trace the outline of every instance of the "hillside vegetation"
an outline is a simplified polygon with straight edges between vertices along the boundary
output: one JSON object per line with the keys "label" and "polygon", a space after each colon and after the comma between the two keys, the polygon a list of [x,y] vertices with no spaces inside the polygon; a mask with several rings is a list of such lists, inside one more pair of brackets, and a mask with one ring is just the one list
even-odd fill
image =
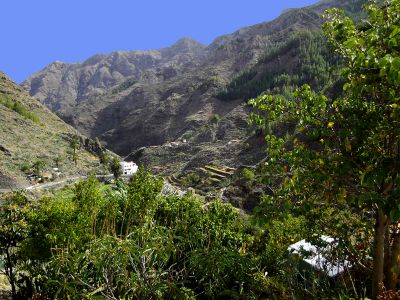
{"label": "hillside vegetation", "polygon": [[[15,188],[19,186],[29,184],[25,175],[33,172],[46,173],[54,173],[53,168],[58,168],[57,175],[63,177],[71,175],[85,174],[98,166],[98,159],[95,153],[97,149],[94,142],[90,142],[70,126],[66,124],[35,99],[26,94],[22,89],[2,73],[0,75],[0,188]],[[76,137],[82,145],[76,165],[71,158],[71,142]],[[84,148],[85,140],[87,145],[92,144],[92,153],[88,151],[90,147]],[[36,170],[39,165],[41,170]],[[49,178],[54,175],[48,174]]]}
{"label": "hillside vegetation", "polygon": [[[241,169],[201,162],[201,167],[185,176],[170,175],[169,183],[190,186],[187,193],[175,190],[143,168],[127,183],[118,180],[113,184],[103,185],[93,176],[75,185],[33,201],[21,193],[12,193],[2,196],[4,205],[0,206],[0,254],[5,262],[5,270],[14,298],[55,299],[359,299],[399,299],[400,251],[400,108],[398,104],[400,91],[400,0],[376,2],[365,8],[369,19],[357,24],[336,8],[329,11],[323,29],[332,50],[340,59],[340,78],[344,89],[331,92],[306,84],[292,92],[288,89],[284,93],[267,90],[248,102],[255,108],[250,120],[267,142],[267,157],[257,164]],[[247,207],[247,213],[219,200],[195,195],[207,193],[206,183],[219,186],[226,184],[225,191],[233,195],[240,187],[247,194],[256,188],[261,190],[260,202]],[[187,146],[182,140],[182,144],[170,143],[168,148],[175,150]]]}
{"label": "hillside vegetation", "polygon": [[[140,168],[137,175],[127,184],[120,182],[114,187],[104,186],[92,178],[78,184],[73,189],[65,189],[52,196],[31,203],[21,194],[10,195],[6,200],[6,206],[0,207],[3,229],[11,228],[10,221],[19,223],[18,231],[8,231],[6,235],[11,243],[16,241],[19,248],[12,248],[19,254],[11,261],[14,267],[15,291],[23,300],[33,294],[42,299],[81,299],[95,297],[102,299],[309,299],[327,299],[363,292],[364,284],[352,291],[348,283],[355,278],[355,269],[338,280],[333,289],[329,277],[303,267],[298,257],[290,255],[286,249],[294,241],[309,237],[318,243],[318,238],[312,236],[324,227],[329,217],[336,214],[337,225],[354,227],[353,235],[342,236],[340,249],[331,255],[357,255],[356,251],[347,251],[352,236],[366,233],[370,227],[364,219],[358,219],[356,215],[331,208],[321,217],[320,222],[308,221],[314,212],[307,214],[299,208],[278,212],[267,211],[244,218],[237,209],[219,200],[206,203],[203,198],[189,194],[182,196],[162,193],[162,181]],[[345,228],[329,227],[329,234],[339,235],[346,233]],[[361,264],[368,264],[368,260],[360,254],[353,259]],[[0,249],[6,258],[5,250],[12,245],[6,241]]]}

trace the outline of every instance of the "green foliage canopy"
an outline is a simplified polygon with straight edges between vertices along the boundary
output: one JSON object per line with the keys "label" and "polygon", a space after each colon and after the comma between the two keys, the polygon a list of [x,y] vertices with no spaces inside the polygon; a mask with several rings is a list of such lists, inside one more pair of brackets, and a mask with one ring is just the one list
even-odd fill
{"label": "green foliage canopy", "polygon": [[[344,68],[341,74],[345,81],[343,97],[332,99],[320,94],[314,93],[307,84],[295,92],[295,101],[289,101],[283,98],[265,94],[249,102],[263,113],[251,116],[253,123],[260,125],[267,131],[266,139],[270,158],[266,165],[267,174],[272,181],[279,182],[280,186],[275,197],[287,198],[292,203],[304,203],[318,205],[323,201],[327,203],[346,203],[354,204],[374,214],[376,221],[373,280],[373,296],[377,297],[379,285],[384,281],[384,260],[391,270],[385,270],[386,275],[385,282],[389,288],[394,288],[399,268],[395,259],[398,254],[396,248],[390,249],[391,245],[397,245],[400,241],[399,237],[394,233],[385,244],[383,234],[389,225],[396,226],[400,218],[399,186],[400,180],[400,116],[399,112],[400,88],[400,55],[399,51],[400,39],[400,1],[393,0],[382,3],[373,3],[367,7],[369,19],[360,26],[356,26],[350,18],[344,16],[343,12],[334,9],[325,14],[330,20],[324,24],[325,33],[333,49],[343,60]],[[390,255],[384,257],[385,247]]]}

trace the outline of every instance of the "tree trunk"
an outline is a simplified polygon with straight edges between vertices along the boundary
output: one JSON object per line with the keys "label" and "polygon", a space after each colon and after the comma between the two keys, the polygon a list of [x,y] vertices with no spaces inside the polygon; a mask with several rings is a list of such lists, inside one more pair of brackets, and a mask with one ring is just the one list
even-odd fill
{"label": "tree trunk", "polygon": [[11,258],[11,253],[10,255],[9,250],[7,247],[6,251],[6,255],[7,265],[5,269],[6,269],[6,274],[11,285],[12,291],[12,299],[15,300],[17,299],[17,295],[16,290],[15,281],[13,268],[13,264]]}
{"label": "tree trunk", "polygon": [[376,219],[374,239],[373,267],[372,282],[372,299],[376,300],[378,295],[379,295],[380,287],[383,283],[384,275],[384,254],[385,236],[386,222],[387,218],[383,212],[379,207],[376,214]]}
{"label": "tree trunk", "polygon": [[391,275],[391,258],[392,242],[391,225],[389,220],[386,225],[385,232],[385,239],[384,244],[385,242],[384,249],[384,285],[386,286],[388,285],[388,281]]}
{"label": "tree trunk", "polygon": [[395,223],[394,228],[394,235],[392,247],[390,261],[390,265],[389,263],[390,268],[387,273],[387,280],[386,278],[387,284],[387,288],[388,290],[392,290],[396,289],[397,282],[398,280],[399,266],[400,244],[400,233],[397,227],[399,225]]}

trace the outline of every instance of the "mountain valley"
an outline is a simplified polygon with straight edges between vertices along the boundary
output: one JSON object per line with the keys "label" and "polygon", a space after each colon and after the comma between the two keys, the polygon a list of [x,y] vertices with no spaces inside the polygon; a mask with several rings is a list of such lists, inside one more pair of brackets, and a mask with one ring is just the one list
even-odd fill
{"label": "mountain valley", "polygon": [[[266,90],[276,93],[283,93],[285,88],[297,86],[310,81],[314,87],[320,90],[332,85],[332,67],[336,62],[330,57],[320,33],[321,15],[325,9],[334,6],[344,7],[351,13],[358,13],[363,1],[323,1],[307,8],[287,10],[276,20],[240,29],[234,33],[219,37],[207,47],[189,38],[181,39],[172,46],[160,50],[138,51],[117,51],[110,54],[96,55],[81,63],[71,64],[56,62],[35,74],[22,83],[22,87],[83,134],[100,140],[103,145],[122,156],[131,156],[157,173],[166,174],[186,171],[199,166],[205,161],[217,164],[234,166],[257,163],[263,156],[264,151],[262,141],[247,124],[248,117],[251,111],[245,101]],[[169,147],[171,142],[184,144],[177,148]],[[247,149],[253,149],[251,153],[246,153]]]}

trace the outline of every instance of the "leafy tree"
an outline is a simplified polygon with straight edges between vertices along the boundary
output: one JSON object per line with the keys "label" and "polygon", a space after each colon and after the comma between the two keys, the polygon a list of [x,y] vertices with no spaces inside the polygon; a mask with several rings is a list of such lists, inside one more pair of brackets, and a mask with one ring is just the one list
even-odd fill
{"label": "leafy tree", "polygon": [[158,197],[161,191],[163,184],[163,180],[156,178],[142,167],[140,167],[138,171],[128,184],[127,193],[127,200],[123,208],[123,224],[121,227],[121,235],[123,229],[125,235],[128,235],[132,227],[145,224],[148,221],[152,219],[155,209],[157,205]]}
{"label": "leafy tree", "polygon": [[17,270],[16,269],[16,265],[18,261],[18,253],[17,253],[22,241],[27,237],[28,231],[28,226],[26,218],[27,211],[29,208],[27,205],[27,198],[22,194],[17,192],[10,196],[4,204],[0,205],[0,256],[4,258],[5,273],[11,285],[13,299],[17,299],[17,283],[20,278]]}
{"label": "leafy tree", "polygon": [[247,181],[251,181],[254,180],[255,176],[254,172],[251,170],[247,168],[243,168],[243,169],[240,174],[243,179]]}
{"label": "leafy tree", "polygon": [[195,172],[190,172],[183,178],[182,183],[185,187],[194,187],[201,183],[201,177]]}
{"label": "leafy tree", "polygon": [[116,180],[121,176],[123,171],[122,169],[121,162],[117,157],[113,157],[109,162],[109,168],[113,175]]}
{"label": "leafy tree", "polygon": [[[266,165],[267,174],[279,185],[274,198],[283,197],[297,204],[306,203],[320,205],[322,201],[339,204],[345,202],[357,204],[367,212],[371,212],[375,219],[372,296],[375,300],[383,283],[389,290],[396,287],[399,270],[398,259],[400,252],[400,235],[397,228],[400,220],[399,186],[400,180],[400,113],[398,104],[400,92],[400,54],[398,50],[400,43],[400,1],[395,0],[367,5],[368,21],[358,27],[340,11],[334,9],[327,13],[329,20],[324,26],[325,33],[335,52],[340,55],[344,65],[342,76],[346,82],[344,86],[346,92],[343,97],[334,100],[312,92],[309,86],[305,86],[297,91],[295,101],[287,101],[281,97],[269,96],[265,94],[250,102],[266,114],[253,115],[252,119],[255,124],[265,124],[265,115],[267,115],[269,126],[266,138],[270,158]],[[285,140],[283,132],[288,133]]]}
{"label": "leafy tree", "polygon": [[[363,27],[357,28],[351,20],[336,10],[330,12],[331,21],[326,23],[324,28],[333,47],[345,59],[346,67],[343,71],[343,76],[347,82],[344,87],[348,92],[349,98],[338,102],[343,112],[337,115],[337,120],[331,119],[339,125],[333,128],[346,152],[354,157],[355,168],[359,173],[359,188],[362,192],[362,202],[373,209],[376,221],[374,243],[373,297],[377,296],[380,284],[384,283],[388,289],[396,288],[399,271],[398,257],[400,253],[400,235],[397,229],[400,218],[399,196],[400,192],[400,114],[398,102],[400,98],[400,54],[399,50],[400,40],[400,0],[384,1],[382,4],[374,3],[368,6],[369,20]],[[358,116],[367,120],[367,124],[355,119],[355,111]],[[344,133],[341,127],[347,126],[348,130]],[[385,234],[388,230],[390,238],[385,238]]]}
{"label": "leafy tree", "polygon": [[78,136],[75,136],[71,139],[70,144],[70,151],[71,159],[77,166],[78,155],[78,151],[80,148],[80,141]]}
{"label": "leafy tree", "polygon": [[110,162],[111,157],[110,156],[106,151],[102,153],[99,158],[100,163],[104,165],[108,165]]}

